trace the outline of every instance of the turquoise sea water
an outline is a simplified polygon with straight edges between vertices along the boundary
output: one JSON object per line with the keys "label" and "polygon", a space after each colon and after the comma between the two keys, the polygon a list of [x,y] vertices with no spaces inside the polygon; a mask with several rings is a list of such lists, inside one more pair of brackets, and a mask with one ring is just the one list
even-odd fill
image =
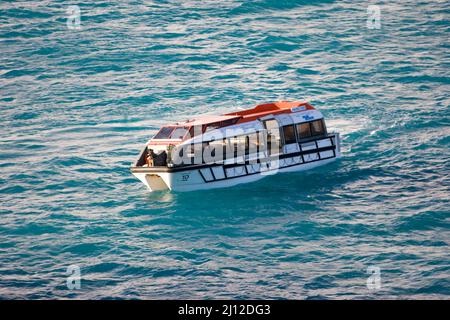
{"label": "turquoise sea water", "polygon": [[[450,225],[449,202],[450,6],[448,1],[256,1],[78,1],[1,1],[0,6],[0,93],[1,122],[0,139],[0,298],[164,298],[268,298],[272,299],[401,298],[450,298]],[[335,163],[304,173],[281,174],[232,188],[190,193],[150,193],[128,170],[146,141],[164,122],[181,120],[203,113],[223,113],[269,101],[307,99],[325,114],[329,128],[343,134],[343,158]],[[367,28],[367,4],[380,5],[381,29]],[[80,267],[81,288],[68,289],[66,270],[71,264]],[[67,28],[68,6],[77,4],[81,11],[81,29]],[[367,268],[380,268],[380,288],[369,289]]]}

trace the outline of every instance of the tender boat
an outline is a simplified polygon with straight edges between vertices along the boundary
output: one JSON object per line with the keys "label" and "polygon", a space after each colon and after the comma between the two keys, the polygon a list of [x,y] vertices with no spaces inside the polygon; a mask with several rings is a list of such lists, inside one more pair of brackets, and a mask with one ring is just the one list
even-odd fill
{"label": "tender boat", "polygon": [[341,156],[339,133],[328,133],[322,114],[307,102],[293,102],[281,101],[259,105],[252,109],[215,116],[205,115],[189,120],[164,126],[148,141],[135,164],[131,168],[131,172],[152,191],[160,190],[189,191],[233,186],[242,183],[252,182],[275,173],[305,170],[329,163]]}

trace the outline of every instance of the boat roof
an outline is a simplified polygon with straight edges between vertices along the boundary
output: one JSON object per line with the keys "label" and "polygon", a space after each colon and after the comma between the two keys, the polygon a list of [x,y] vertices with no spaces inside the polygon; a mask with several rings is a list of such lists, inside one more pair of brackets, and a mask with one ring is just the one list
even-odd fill
{"label": "boat roof", "polygon": [[[204,115],[188,120],[170,124],[164,127],[189,127],[200,126],[204,127],[210,124],[220,123],[219,127],[208,132],[203,132],[202,136],[213,134],[214,131],[232,127],[238,127],[242,129],[254,130],[255,124],[249,124],[257,119],[275,116],[285,125],[293,123],[299,123],[316,118],[317,119],[323,117],[318,111],[306,101],[296,101],[292,102],[284,101],[275,102],[258,105],[254,108],[221,115]],[[148,140],[154,144],[166,144],[169,139],[152,139]]]}
{"label": "boat roof", "polygon": [[315,110],[315,108],[305,101],[295,101],[291,102],[287,101],[280,101],[276,102],[257,105],[255,108],[230,113],[222,115],[205,115],[197,117],[196,118],[169,125],[172,126],[191,126],[204,125],[239,118],[238,124],[240,123],[252,121],[270,114],[279,114],[310,110]]}
{"label": "boat roof", "polygon": [[241,118],[241,116],[237,115],[203,115],[205,116],[200,116],[193,119],[192,119],[176,123],[172,125],[181,126],[194,126],[208,124],[224,121],[234,119]]}
{"label": "boat roof", "polygon": [[270,114],[276,114],[289,113],[301,111],[311,110],[315,110],[315,108],[305,101],[295,101],[291,102],[287,101],[280,101],[258,105],[251,109],[241,111],[227,114],[227,115],[231,115],[240,116],[243,118],[238,122],[245,122],[252,121]]}

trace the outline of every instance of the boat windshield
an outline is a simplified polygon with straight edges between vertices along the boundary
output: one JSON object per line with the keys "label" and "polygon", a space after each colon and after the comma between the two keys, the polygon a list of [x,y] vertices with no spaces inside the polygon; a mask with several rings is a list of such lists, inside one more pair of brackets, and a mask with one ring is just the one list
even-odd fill
{"label": "boat windshield", "polygon": [[189,130],[189,127],[178,127],[171,133],[170,138],[171,139],[183,139],[186,134]]}
{"label": "boat windshield", "polygon": [[183,139],[183,138],[189,130],[189,127],[162,127],[158,133],[154,136],[154,139]]}
{"label": "boat windshield", "polygon": [[174,129],[174,127],[162,127],[159,132],[154,136],[154,139],[167,139],[171,136],[170,135]]}

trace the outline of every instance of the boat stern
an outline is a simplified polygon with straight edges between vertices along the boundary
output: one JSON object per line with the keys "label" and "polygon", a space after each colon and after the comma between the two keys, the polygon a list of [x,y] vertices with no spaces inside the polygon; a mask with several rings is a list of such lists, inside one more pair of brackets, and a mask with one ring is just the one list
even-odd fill
{"label": "boat stern", "polygon": [[155,170],[148,170],[151,169],[156,169],[154,168],[132,167],[131,170],[132,174],[137,178],[147,187],[149,191],[154,191],[171,190],[170,174],[166,172],[159,172]]}

